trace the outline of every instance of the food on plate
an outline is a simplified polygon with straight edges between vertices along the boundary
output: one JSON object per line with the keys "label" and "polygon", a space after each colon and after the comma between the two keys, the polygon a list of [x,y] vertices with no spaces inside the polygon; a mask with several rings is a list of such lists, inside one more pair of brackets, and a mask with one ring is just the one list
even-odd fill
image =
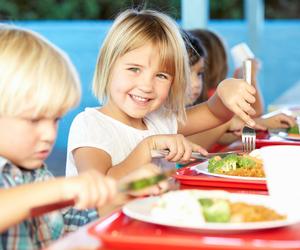
{"label": "food on plate", "polygon": [[186,190],[182,191],[173,191],[162,195],[154,205],[150,213],[155,217],[161,220],[175,220],[182,223],[187,224],[216,223],[239,223],[254,222],[269,221],[282,220],[286,219],[286,216],[280,214],[270,208],[261,205],[249,204],[243,202],[230,200],[230,195],[211,195],[204,196],[202,192],[196,192],[199,190]]}
{"label": "food on plate", "polygon": [[210,159],[208,165],[208,172],[217,174],[221,174],[234,176],[255,177],[266,177],[263,168],[263,164],[262,160],[257,153],[250,154],[229,154],[224,157],[216,156]]}

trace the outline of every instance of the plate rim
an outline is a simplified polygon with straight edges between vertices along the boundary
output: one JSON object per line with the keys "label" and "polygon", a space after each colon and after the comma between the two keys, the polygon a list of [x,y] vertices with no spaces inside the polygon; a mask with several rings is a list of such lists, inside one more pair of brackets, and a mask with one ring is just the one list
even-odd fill
{"label": "plate rim", "polygon": [[[153,224],[165,226],[185,230],[207,231],[218,232],[225,232],[250,231],[277,228],[283,227],[295,224],[300,222],[300,216],[295,220],[291,220],[289,217],[285,220],[267,221],[263,222],[233,223],[205,223],[202,225],[194,225],[196,226],[188,225],[179,225],[175,223],[170,221],[160,221],[156,218],[151,217],[141,214],[139,215],[132,211],[131,206],[144,201],[148,202],[152,204],[159,199],[160,196],[152,196],[150,197],[146,197],[133,200],[123,206],[122,210],[125,215],[131,218],[141,221]],[[209,190],[211,191],[204,190],[200,190],[194,189],[203,193],[220,192],[228,193],[228,197],[238,197],[243,201],[247,201],[246,197],[254,199],[265,199],[265,203],[270,200],[270,196],[251,194],[236,194],[223,191]],[[184,191],[183,189],[178,191]],[[265,204],[259,203],[263,205]]]}
{"label": "plate rim", "polygon": [[217,174],[208,172],[208,169],[207,171],[203,170],[196,169],[198,166],[203,164],[207,163],[207,168],[208,166],[208,161],[205,161],[198,164],[191,166],[191,169],[197,172],[198,173],[204,174],[209,176],[213,176],[217,177],[226,178],[237,180],[254,181],[266,181],[266,177],[254,177],[236,176],[231,175]]}

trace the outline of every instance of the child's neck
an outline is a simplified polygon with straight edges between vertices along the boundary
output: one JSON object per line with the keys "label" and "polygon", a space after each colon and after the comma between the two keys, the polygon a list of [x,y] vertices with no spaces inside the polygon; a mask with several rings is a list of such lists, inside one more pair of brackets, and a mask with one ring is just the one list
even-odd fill
{"label": "child's neck", "polygon": [[146,124],[144,122],[143,118],[134,118],[129,116],[125,113],[120,110],[107,105],[105,105],[99,109],[100,112],[106,115],[111,117],[116,120],[125,124],[131,127],[142,130],[146,130],[147,128]]}

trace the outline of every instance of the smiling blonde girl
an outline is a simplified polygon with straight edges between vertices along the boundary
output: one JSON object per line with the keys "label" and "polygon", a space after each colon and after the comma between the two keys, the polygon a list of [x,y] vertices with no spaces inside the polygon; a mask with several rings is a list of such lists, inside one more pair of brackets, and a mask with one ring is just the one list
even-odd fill
{"label": "smiling blonde girl", "polygon": [[119,15],[112,26],[102,46],[97,62],[93,85],[93,90],[103,107],[88,108],[74,119],[69,134],[66,175],[76,175],[80,172],[90,168],[96,169],[105,174],[119,178],[128,174],[128,172],[152,161],[152,150],[168,149],[169,153],[165,159],[170,162],[185,162],[189,160],[193,150],[206,154],[205,150],[198,145],[189,142],[185,136],[217,126],[230,119],[234,112],[251,125],[254,121],[249,117],[255,112],[250,104],[256,100],[253,96],[255,89],[242,80],[229,79],[220,83],[216,94],[206,102],[186,111],[185,106],[186,86],[190,79],[188,56],[181,34],[175,22],[165,14],[149,10],[127,10]]}

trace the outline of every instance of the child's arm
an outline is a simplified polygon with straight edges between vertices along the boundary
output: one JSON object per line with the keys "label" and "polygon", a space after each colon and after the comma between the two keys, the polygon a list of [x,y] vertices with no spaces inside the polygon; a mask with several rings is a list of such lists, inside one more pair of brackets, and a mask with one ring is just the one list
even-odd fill
{"label": "child's arm", "polygon": [[251,117],[255,114],[255,110],[251,106],[255,101],[254,95],[255,93],[255,88],[244,81],[239,79],[226,79],[219,84],[216,92],[207,102],[193,107],[187,110],[187,121],[185,125],[179,125],[179,129],[178,132],[184,135],[191,135],[218,126],[232,118],[233,114],[234,113],[251,126],[255,126],[255,123]]}
{"label": "child's arm", "polygon": [[216,143],[217,143],[220,138],[221,137],[225,134],[229,127],[230,123],[230,122],[231,121],[227,122],[222,125],[212,129],[199,133],[189,136],[188,139],[194,143],[198,144],[205,148],[207,150],[208,150]]}
{"label": "child's arm", "polygon": [[[177,135],[156,135],[148,137],[141,141],[128,156],[128,157],[118,164],[114,166],[112,164],[111,158],[109,154],[102,150],[90,147],[84,147],[78,148],[73,151],[73,155],[78,171],[81,172],[89,168],[96,169],[102,173],[113,177],[119,179],[127,175],[132,171],[142,166],[151,162],[152,160],[151,150],[159,150],[166,149],[171,152],[165,157],[167,161],[178,162],[188,162],[190,159],[192,151],[197,151],[206,155],[207,152],[201,147],[188,141],[183,135],[175,134]],[[152,164],[153,171],[156,172],[158,167]]]}
{"label": "child's arm", "polygon": [[111,199],[116,192],[115,184],[112,180],[102,176],[101,174],[96,171],[89,171],[79,176],[67,178],[59,178],[47,181],[28,184],[10,188],[0,188],[0,195],[1,204],[0,209],[0,232],[4,231],[10,227],[21,222],[29,217],[31,208],[44,205],[51,203],[72,199],[76,200],[75,206],[79,209],[92,208],[101,206]]}

